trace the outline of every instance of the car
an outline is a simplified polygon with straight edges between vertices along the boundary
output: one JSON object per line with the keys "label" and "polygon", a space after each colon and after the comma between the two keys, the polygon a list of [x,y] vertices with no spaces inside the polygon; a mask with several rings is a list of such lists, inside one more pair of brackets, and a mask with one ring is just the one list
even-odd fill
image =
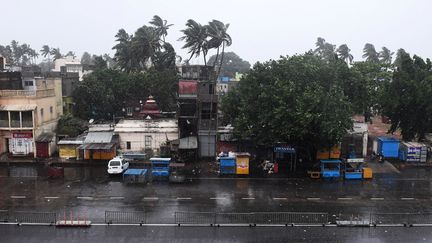
{"label": "car", "polygon": [[108,167],[107,171],[109,175],[121,174],[129,168],[129,162],[127,162],[124,158],[120,157],[115,157],[108,162]]}

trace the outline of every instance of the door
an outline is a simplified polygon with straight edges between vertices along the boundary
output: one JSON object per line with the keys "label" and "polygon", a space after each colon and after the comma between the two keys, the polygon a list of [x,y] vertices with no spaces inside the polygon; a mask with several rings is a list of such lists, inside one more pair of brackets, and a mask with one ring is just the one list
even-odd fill
{"label": "door", "polygon": [[48,158],[49,156],[49,148],[48,143],[42,142],[36,142],[36,153],[38,158]]}

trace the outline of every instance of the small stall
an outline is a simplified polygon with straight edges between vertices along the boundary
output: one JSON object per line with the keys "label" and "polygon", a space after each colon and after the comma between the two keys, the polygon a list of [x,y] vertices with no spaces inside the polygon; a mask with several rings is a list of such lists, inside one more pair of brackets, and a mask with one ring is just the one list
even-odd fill
{"label": "small stall", "polygon": [[427,146],[424,144],[416,142],[403,142],[400,144],[399,155],[399,159],[403,161],[410,162],[416,162],[425,163],[427,160]]}
{"label": "small stall", "polygon": [[150,158],[151,166],[151,173],[153,177],[160,178],[164,178],[164,177],[168,178],[170,170],[169,171],[169,166],[171,159],[172,158],[159,158],[153,157],[155,158]]}
{"label": "small stall", "polygon": [[250,154],[248,153],[237,153],[236,156],[236,174],[241,175],[248,175],[249,173],[249,162]]}
{"label": "small stall", "polygon": [[384,158],[398,158],[399,156],[399,146],[400,142],[398,139],[391,137],[378,137],[377,140],[377,155],[381,156]]}
{"label": "small stall", "polygon": [[148,170],[146,169],[127,169],[123,174],[123,181],[126,183],[144,183],[146,182],[148,178],[147,173]]}
{"label": "small stall", "polygon": [[236,158],[234,157],[221,157],[220,160],[220,174],[223,175],[232,174],[236,174]]}
{"label": "small stall", "polygon": [[324,178],[338,178],[342,175],[340,173],[342,161],[339,159],[327,159],[323,160],[320,160],[321,173],[321,177]]}
{"label": "small stall", "polygon": [[362,179],[363,177],[363,169],[364,159],[362,158],[350,158],[346,160],[344,164],[344,178],[348,180],[355,179]]}

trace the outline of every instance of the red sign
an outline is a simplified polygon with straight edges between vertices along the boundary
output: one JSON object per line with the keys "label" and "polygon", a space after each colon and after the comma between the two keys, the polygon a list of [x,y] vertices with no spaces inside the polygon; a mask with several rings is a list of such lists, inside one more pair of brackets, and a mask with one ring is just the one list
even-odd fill
{"label": "red sign", "polygon": [[17,132],[12,134],[13,136],[13,138],[32,138],[32,132]]}

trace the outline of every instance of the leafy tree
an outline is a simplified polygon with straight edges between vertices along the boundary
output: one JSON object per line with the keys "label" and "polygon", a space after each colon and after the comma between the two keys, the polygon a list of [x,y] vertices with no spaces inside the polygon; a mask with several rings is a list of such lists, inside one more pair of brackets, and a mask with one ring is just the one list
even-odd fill
{"label": "leafy tree", "polygon": [[352,125],[351,117],[352,113],[350,104],[338,84],[342,82],[343,75],[339,75],[339,70],[348,70],[346,63],[339,61],[329,62],[310,53],[291,57],[284,57],[279,60],[255,64],[253,68],[240,82],[238,88],[224,98],[222,104],[222,110],[225,116],[225,122],[233,125],[235,136],[241,139],[249,139],[257,144],[268,145],[278,142],[287,142],[293,144],[306,146],[312,150],[337,143]]}
{"label": "leafy tree", "polygon": [[69,51],[65,56],[71,56],[74,60],[76,57],[76,56],[74,52],[73,51]]}
{"label": "leafy tree", "polygon": [[390,65],[392,64],[392,57],[394,53],[395,52],[391,52],[388,48],[384,47],[382,47],[382,51],[379,54],[380,61],[385,64]]}
{"label": "leafy tree", "polygon": [[409,55],[409,53],[407,53],[403,48],[399,48],[401,49],[397,49],[399,50],[397,51],[395,60],[393,64],[396,68],[400,68],[402,64],[402,57],[403,57],[407,55]]}
{"label": "leafy tree", "polygon": [[391,126],[388,132],[392,133],[400,129],[403,139],[409,141],[415,139],[424,139],[425,133],[429,132],[432,124],[432,70],[432,65],[429,59],[425,61],[421,58],[415,55],[412,59],[409,54],[402,50],[398,51],[398,65],[393,75],[392,82],[388,83],[385,88],[385,92],[381,103],[382,107],[382,113],[391,119]]}
{"label": "leafy tree", "polygon": [[[226,52],[225,55],[222,65],[221,69],[221,73],[223,76],[227,76],[232,78],[234,77],[236,72],[241,73],[245,73],[249,71],[251,66],[249,62],[244,60],[238,56],[238,55],[233,52]],[[209,58],[208,63],[212,63],[216,62],[216,55],[214,55]],[[219,68],[219,65],[215,66]]]}
{"label": "leafy tree", "polygon": [[208,52],[209,48],[208,43],[208,28],[202,25],[191,19],[189,19],[186,24],[187,28],[180,31],[184,34],[179,40],[186,42],[182,49],[189,49],[188,53],[191,54],[188,60],[189,62],[193,56],[197,57],[202,54],[204,59],[204,64],[207,65],[206,56]]}
{"label": "leafy tree", "polygon": [[37,57],[38,57],[38,53],[27,44],[23,43],[25,44],[20,45],[17,41],[13,40],[12,40],[10,45],[8,45],[4,46],[0,45],[0,54],[5,57],[8,63],[12,66],[20,66],[29,65],[34,62]]}
{"label": "leafy tree", "polygon": [[108,69],[97,69],[90,74],[85,76],[83,81],[79,83],[73,94],[74,99],[76,103],[75,115],[83,119],[87,120],[91,118],[96,119],[112,119],[112,115],[121,115],[124,102],[133,101],[145,100],[149,95],[153,95],[158,103],[160,108],[165,111],[175,111],[176,103],[177,78],[175,72],[171,70],[158,71],[152,68],[145,72],[129,73],[118,70]]}
{"label": "leafy tree", "polygon": [[100,56],[94,55],[92,59],[93,59],[93,61],[95,69],[106,69],[108,68],[107,63],[104,59],[103,56]]}
{"label": "leafy tree", "polygon": [[75,137],[83,133],[88,127],[87,122],[78,118],[74,117],[71,115],[65,115],[59,118],[56,130],[57,134],[66,135],[70,136],[71,137]]}
{"label": "leafy tree", "polygon": [[367,59],[366,60],[366,61],[375,62],[379,62],[379,55],[375,48],[373,44],[367,43],[366,43],[363,49],[363,53],[364,53],[362,57]]}
{"label": "leafy tree", "polygon": [[345,61],[348,64],[352,64],[353,59],[353,55],[349,53],[351,51],[346,44],[343,44],[338,47],[337,52],[340,59]]}

